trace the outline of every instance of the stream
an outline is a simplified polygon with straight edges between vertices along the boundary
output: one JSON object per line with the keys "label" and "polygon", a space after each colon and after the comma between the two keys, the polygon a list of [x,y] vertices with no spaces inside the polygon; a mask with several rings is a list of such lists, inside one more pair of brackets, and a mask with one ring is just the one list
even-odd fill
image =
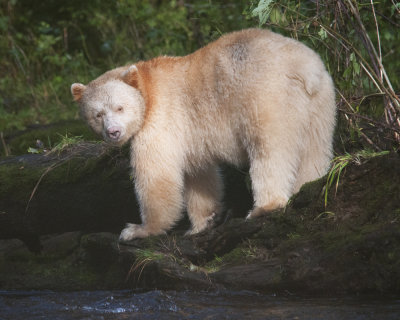
{"label": "stream", "polygon": [[195,292],[189,291],[178,292],[174,291],[151,291],[147,292],[121,290],[117,291],[89,291],[67,292],[37,291],[0,291],[0,320],[50,319],[54,320],[75,319],[241,319],[322,319],[353,320],[376,319],[391,320],[400,319],[400,298],[343,297],[339,298],[322,298],[318,297],[308,298],[292,296],[265,295],[244,291]]}

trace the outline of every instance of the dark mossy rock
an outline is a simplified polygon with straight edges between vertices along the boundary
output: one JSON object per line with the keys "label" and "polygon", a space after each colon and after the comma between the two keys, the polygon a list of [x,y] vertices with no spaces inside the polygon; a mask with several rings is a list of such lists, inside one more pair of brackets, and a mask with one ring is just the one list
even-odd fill
{"label": "dark mossy rock", "polygon": [[48,289],[63,290],[84,289],[98,282],[97,276],[89,271],[87,267],[81,268],[76,268],[77,252],[81,235],[79,232],[61,234],[60,235],[46,236],[40,240],[43,245],[42,255],[38,255],[29,251],[23,243],[16,240],[2,240],[9,245],[3,247],[0,254],[0,287],[4,289],[16,289],[20,290],[33,289]]}
{"label": "dark mossy rock", "polygon": [[[13,204],[21,210],[20,216],[37,235],[49,233],[51,228],[62,230],[52,221],[29,219],[29,214],[50,220],[60,214],[71,221],[61,220],[64,228],[86,231],[79,238],[78,245],[61,246],[63,253],[56,257],[48,239],[41,237],[44,248],[41,255],[35,255],[11,243],[8,250],[1,249],[0,272],[0,287],[34,289],[40,288],[57,289],[129,288],[164,289],[201,289],[220,288],[257,290],[265,292],[285,292],[329,294],[348,293],[400,293],[400,157],[395,154],[376,157],[358,164],[349,164],[341,175],[337,190],[335,186],[327,190],[327,203],[325,203],[326,177],[303,186],[299,193],[293,196],[287,207],[251,221],[244,220],[248,203],[241,217],[228,213],[218,222],[217,226],[198,235],[184,236],[184,231],[178,228],[165,235],[136,240],[118,244],[118,234],[124,222],[132,220],[131,202],[133,190],[129,176],[129,167],[126,152],[107,149],[105,153],[96,151],[74,159],[69,166],[69,174],[55,171],[36,192],[29,206],[28,215],[24,212],[31,185],[15,186],[12,178],[9,185],[16,197],[2,197],[2,204]],[[231,177],[228,168],[225,174],[239,186],[233,198],[249,200],[244,174],[234,172]],[[86,212],[91,219],[85,220],[73,211],[72,204]],[[28,265],[35,271],[28,276],[23,266]],[[103,200],[94,195],[103,189],[110,198],[99,192]],[[13,175],[17,178],[20,173],[15,167]],[[15,272],[16,276],[6,277],[9,272]],[[19,190],[26,187],[27,195]],[[92,148],[102,149],[102,144]],[[103,230],[97,224],[101,220]],[[32,184],[39,178],[35,175]],[[7,216],[11,211],[0,216]]]}
{"label": "dark mossy rock", "polygon": [[57,290],[62,291],[128,288],[131,284],[126,281],[130,265],[124,264],[116,249],[110,250],[111,247],[116,245],[117,236],[106,233],[99,233],[91,235],[84,235],[80,232],[71,232],[58,235],[41,236],[40,240],[43,246],[40,255],[30,252],[23,243],[17,240],[3,240],[3,246],[0,250],[0,288],[16,290]]}

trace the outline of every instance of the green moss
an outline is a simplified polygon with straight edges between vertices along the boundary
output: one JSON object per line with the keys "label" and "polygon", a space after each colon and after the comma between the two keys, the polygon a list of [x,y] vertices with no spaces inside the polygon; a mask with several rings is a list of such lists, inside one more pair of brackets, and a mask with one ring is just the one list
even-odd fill
{"label": "green moss", "polygon": [[322,196],[324,188],[326,181],[326,176],[324,176],[319,179],[306,183],[302,186],[298,193],[294,195],[291,199],[291,202],[294,207],[299,208],[307,205],[314,201],[319,197],[322,199]]}
{"label": "green moss", "polygon": [[[365,201],[361,202],[360,204],[364,210],[368,213],[368,217],[373,218],[378,218],[379,215],[384,214],[391,214],[390,210],[386,210],[385,212],[382,212],[382,208],[398,207],[400,199],[399,197],[400,191],[400,186],[396,180],[386,179],[375,185],[373,189],[368,192],[364,197]],[[394,212],[397,210],[395,208]]]}
{"label": "green moss", "polygon": [[50,255],[46,254],[40,255],[36,255],[20,249],[20,252],[13,254],[5,259],[0,259],[0,282],[3,288],[9,288],[18,289],[18,287],[34,289],[72,290],[95,288],[102,280],[99,274],[94,272],[84,264],[76,264],[71,256],[66,256],[62,257],[55,255]]}
{"label": "green moss", "polygon": [[164,238],[166,236],[160,235],[162,236],[150,236],[141,240],[143,244],[143,247],[145,247],[147,251],[148,250],[152,251],[156,250],[157,247],[159,247],[160,240]]}
{"label": "green moss", "polygon": [[220,257],[215,255],[214,259],[210,261],[202,267],[209,272],[215,272],[219,270],[223,267],[227,265],[246,264],[257,259],[260,254],[259,249],[253,242],[248,240],[248,241],[243,243],[238,247],[232,250],[226,254]]}
{"label": "green moss", "polygon": [[84,159],[80,158],[73,158],[69,160],[64,162],[63,162],[58,166],[47,173],[45,177],[47,183],[54,184],[70,184],[85,178],[85,176],[93,173],[96,168],[98,164],[98,159],[94,158],[88,158]]}
{"label": "green moss", "polygon": [[42,172],[37,170],[26,167],[23,164],[19,165],[16,164],[12,165],[4,165],[0,166],[0,195],[12,195],[13,201],[28,201],[30,194],[34,188],[36,183],[39,179]]}
{"label": "green moss", "polygon": [[[110,176],[114,173],[114,167],[112,163],[104,164],[104,161],[112,162],[115,157],[111,156],[106,152],[100,157],[91,155],[81,156],[79,148],[84,148],[85,145],[73,147],[76,148],[69,155],[67,159],[57,158],[48,157],[41,155],[32,155],[27,158],[23,157],[19,163],[5,163],[0,166],[0,199],[11,202],[18,207],[18,210],[24,210],[31,196],[41,192],[50,194],[64,185],[68,185],[83,181],[81,184],[86,185],[86,180],[101,186],[104,180],[110,180]],[[88,175],[92,178],[87,179]]]}
{"label": "green moss", "polygon": [[99,140],[99,137],[93,133],[89,127],[82,121],[78,120],[72,120],[37,128],[33,128],[18,134],[10,139],[8,146],[12,155],[19,155],[28,153],[28,148],[32,147],[36,148],[36,141],[39,140],[43,143],[45,148],[49,150],[61,142],[66,135],[73,136],[82,136],[82,139],[88,141]]}
{"label": "green moss", "polygon": [[269,240],[273,239],[277,240],[286,239],[288,234],[297,233],[297,219],[299,219],[299,216],[291,215],[287,213],[282,212],[269,216],[268,220],[263,224],[261,230],[256,234],[254,236],[255,239],[269,239]]}
{"label": "green moss", "polygon": [[141,260],[155,261],[163,259],[165,256],[165,255],[159,252],[154,251],[149,249],[139,249],[135,251],[136,255],[136,259]]}
{"label": "green moss", "polygon": [[112,235],[108,233],[97,233],[95,234],[83,235],[81,239],[81,250],[83,254],[83,258],[86,264],[96,272],[103,273],[107,271],[110,266],[116,261],[118,257],[117,252],[117,235]]}
{"label": "green moss", "polygon": [[292,233],[287,234],[288,239],[292,240],[296,240],[301,238],[301,235],[295,232],[290,232]]}
{"label": "green moss", "polygon": [[[124,264],[121,264],[116,253],[116,235],[99,233],[83,236],[82,245],[78,247],[78,238],[65,237],[56,242],[57,238],[49,237],[47,249],[42,254],[36,255],[30,252],[24,247],[14,250],[0,257],[0,287],[16,289],[20,288],[62,290],[87,290],[103,288],[121,288],[125,286],[125,279],[128,271]],[[77,239],[71,247],[70,239]]]}
{"label": "green moss", "polygon": [[382,248],[380,243],[387,242],[393,242],[400,246],[400,242],[394,237],[393,239],[391,228],[385,224],[367,224],[369,225],[360,226],[351,230],[339,230],[328,232],[321,232],[312,236],[313,241],[322,249],[327,253],[350,252],[359,250],[363,251],[367,251],[371,254],[374,252],[378,253],[381,252],[387,255],[387,248]]}

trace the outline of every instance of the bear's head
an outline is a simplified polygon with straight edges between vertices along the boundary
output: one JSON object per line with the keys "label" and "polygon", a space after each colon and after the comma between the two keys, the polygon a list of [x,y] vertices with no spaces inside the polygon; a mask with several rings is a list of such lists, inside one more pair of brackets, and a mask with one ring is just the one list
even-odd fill
{"label": "bear's head", "polygon": [[111,143],[120,145],[126,142],[136,134],[142,126],[144,121],[145,103],[142,95],[138,89],[133,85],[132,80],[137,78],[137,67],[134,65],[127,68],[120,68],[109,71],[86,85],[79,83],[72,84],[71,88],[71,92],[75,101],[79,104],[81,113],[83,117],[94,131],[102,136],[104,140]]}

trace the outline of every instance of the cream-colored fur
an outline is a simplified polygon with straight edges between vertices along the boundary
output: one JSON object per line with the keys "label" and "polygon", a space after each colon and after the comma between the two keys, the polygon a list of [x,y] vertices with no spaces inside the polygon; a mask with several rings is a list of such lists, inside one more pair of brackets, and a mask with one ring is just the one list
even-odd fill
{"label": "cream-colored fur", "polygon": [[250,29],[229,34],[190,55],[183,57],[162,57],[109,71],[87,85],[73,84],[71,90],[90,126],[107,140],[119,144],[129,142],[131,146],[131,162],[134,173],[135,187],[142,217],[142,225],[129,225],[121,233],[122,240],[162,233],[170,229],[179,218],[185,206],[192,224],[191,233],[200,232],[212,223],[212,218],[221,211],[222,185],[217,166],[221,161],[239,165],[249,163],[254,197],[254,207],[248,218],[285,206],[290,196],[299,190],[302,184],[320,177],[327,172],[332,153],[332,137],[335,120],[335,100],[333,83],[318,55],[301,43],[266,30]]}

